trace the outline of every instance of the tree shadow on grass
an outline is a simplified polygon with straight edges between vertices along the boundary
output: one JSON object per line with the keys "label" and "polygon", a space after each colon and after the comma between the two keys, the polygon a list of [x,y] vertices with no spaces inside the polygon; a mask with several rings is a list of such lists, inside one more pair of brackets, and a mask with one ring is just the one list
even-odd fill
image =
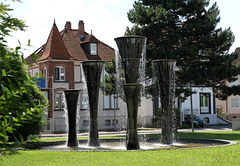
{"label": "tree shadow on grass", "polygon": [[200,132],[191,133],[187,133],[188,132],[184,133],[177,133],[176,136],[178,138],[196,138],[213,139],[217,139],[234,140],[239,140],[240,142],[240,132],[204,132],[198,133]]}
{"label": "tree shadow on grass", "polygon": [[[240,141],[240,132],[238,131],[236,132],[232,131],[229,131],[225,132],[193,132],[195,133],[189,132],[184,132],[176,133],[175,137],[178,138],[194,138],[211,139],[219,139],[232,140],[236,140]],[[140,133],[139,137],[150,138],[161,138],[161,134],[153,134],[141,135]]]}

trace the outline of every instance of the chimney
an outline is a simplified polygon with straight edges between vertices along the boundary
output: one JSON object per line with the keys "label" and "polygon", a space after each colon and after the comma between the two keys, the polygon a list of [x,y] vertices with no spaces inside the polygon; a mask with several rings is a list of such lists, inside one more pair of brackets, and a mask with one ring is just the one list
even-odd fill
{"label": "chimney", "polygon": [[85,35],[84,26],[84,22],[81,20],[80,20],[78,25],[79,29],[79,32],[80,36],[84,36]]}
{"label": "chimney", "polygon": [[67,21],[65,25],[65,29],[71,30],[71,22],[69,21]]}

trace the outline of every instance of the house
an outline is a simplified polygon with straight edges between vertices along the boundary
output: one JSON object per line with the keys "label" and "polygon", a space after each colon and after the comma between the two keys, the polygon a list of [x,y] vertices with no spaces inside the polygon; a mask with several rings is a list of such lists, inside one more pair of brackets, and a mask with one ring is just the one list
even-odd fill
{"label": "house", "polygon": [[[38,83],[40,89],[45,96],[49,101],[49,108],[47,113],[46,111],[47,124],[45,132],[64,132],[67,128],[65,121],[66,121],[64,108],[65,108],[64,100],[65,100],[63,91],[69,89],[76,89],[80,91],[78,106],[78,130],[86,130],[89,126],[88,96],[83,71],[81,67],[81,61],[94,60],[111,61],[115,56],[115,50],[98,39],[92,34],[85,32],[84,27],[84,23],[81,19],[78,24],[78,29],[72,29],[71,21],[66,22],[64,29],[59,32],[58,28],[54,20],[54,22],[46,43],[44,44],[31,55],[25,59],[29,65],[27,69],[31,76],[42,75],[44,79],[39,79],[40,83]],[[99,95],[98,118],[99,129],[118,128],[126,128],[126,106],[124,102],[117,98],[115,99],[113,95],[109,96],[104,96],[101,90]],[[142,101],[147,101],[148,104],[142,104],[139,108],[139,123],[150,123],[152,116],[152,105],[149,101],[151,99],[142,99]],[[104,72],[102,74],[102,79],[103,81]],[[114,109],[114,99],[116,104]],[[145,110],[149,110],[146,113]]]}
{"label": "house", "polygon": [[[195,92],[192,96],[193,112],[193,114],[204,120],[206,124],[216,124],[223,123],[217,116],[216,106],[216,102],[215,100],[216,98],[211,87],[197,86],[192,86],[192,90]],[[191,113],[191,108],[190,97],[187,97],[187,98],[184,102],[180,103],[180,108],[182,115],[190,115]]]}
{"label": "house", "polygon": [[[47,113],[48,123],[47,129],[51,132],[64,131],[66,128],[65,119],[63,91],[67,89],[76,89],[80,90],[79,103],[80,117],[79,128],[84,129],[88,126],[88,103],[86,87],[83,79],[83,75],[80,63],[81,61],[90,60],[112,61],[110,60],[115,57],[115,53],[114,49],[99,40],[92,34],[86,33],[84,29],[84,23],[81,19],[78,24],[78,29],[72,29],[71,21],[66,22],[64,29],[59,32],[58,28],[54,20],[54,22],[46,43],[34,52],[38,56],[37,60],[33,54],[26,58],[26,61],[30,64],[27,69],[31,76],[35,76],[37,72],[42,74],[45,79],[45,85],[40,88],[49,101],[49,109]],[[108,119],[107,115],[112,113],[113,106],[112,103],[113,97],[109,96],[105,96],[100,99],[101,107],[106,107],[105,111],[98,114],[107,125],[112,125],[112,119]]]}
{"label": "house", "polygon": [[[229,97],[225,100],[221,100],[217,99],[216,102],[217,103],[216,106],[219,113],[219,116],[222,116],[224,119],[232,121],[231,120],[234,118],[240,118],[240,96],[238,95],[230,95],[232,96],[227,96]],[[227,82],[227,85],[231,87],[234,86],[236,86],[240,84],[240,76],[239,74],[234,82]],[[240,60],[240,56],[238,56],[238,57],[234,62],[234,63],[239,64]],[[235,49],[234,53],[240,53],[240,47],[239,47]]]}

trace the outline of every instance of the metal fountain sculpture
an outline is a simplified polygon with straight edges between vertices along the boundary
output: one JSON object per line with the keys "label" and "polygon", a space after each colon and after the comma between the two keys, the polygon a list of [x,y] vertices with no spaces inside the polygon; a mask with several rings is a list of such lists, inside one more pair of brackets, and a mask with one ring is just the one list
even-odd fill
{"label": "metal fountain sculpture", "polygon": [[76,123],[77,105],[79,93],[79,90],[65,90],[64,92],[66,99],[67,108],[68,114],[68,137],[67,146],[70,147],[77,147],[78,145],[77,133],[76,128]]}
{"label": "metal fountain sculpture", "polygon": [[126,144],[127,150],[135,150],[140,149],[138,137],[137,126],[138,104],[140,100],[140,97],[141,85],[139,82],[139,68],[140,60],[142,56],[142,52],[146,39],[146,37],[140,36],[125,36],[121,37],[115,38],[115,40],[119,49],[120,57],[121,55],[121,60],[124,70],[125,76],[125,80],[126,84],[123,85],[125,95],[126,99],[128,116],[127,117],[127,123]]}
{"label": "metal fountain sculpture", "polygon": [[162,59],[158,60],[154,60],[152,63],[153,72],[155,76],[155,82],[157,85],[158,89],[158,93],[160,97],[161,104],[162,110],[162,128],[161,143],[164,144],[172,144],[174,141],[174,134],[173,129],[175,125],[175,73],[175,67],[176,61],[171,59]]}
{"label": "metal fountain sculpture", "polygon": [[[126,144],[127,150],[135,150],[140,149],[138,137],[137,126],[138,104],[140,100],[140,95],[141,85],[139,82],[139,66],[143,48],[146,38],[141,36],[125,36],[123,37],[115,38],[120,53],[121,59],[125,72],[125,79],[126,83],[123,86],[127,104],[128,117],[127,118],[127,123]],[[155,76],[155,80],[152,81],[157,85],[158,93],[160,97],[162,110],[162,130],[161,143],[166,144],[172,144],[174,140],[174,134],[173,129],[174,125],[175,105],[174,107],[175,99],[175,69],[176,61],[169,59],[161,59],[152,61],[153,72]],[[103,61],[84,61],[82,64],[85,75],[89,97],[90,115],[90,128],[88,146],[100,146],[98,131],[98,123],[97,119],[98,115],[98,103],[100,79],[104,63]],[[78,143],[76,129],[76,121],[77,105],[79,93],[79,90],[64,90],[68,112],[69,131],[67,145],[69,147],[77,147]]]}
{"label": "metal fountain sculpture", "polygon": [[[140,101],[140,93],[142,85],[140,84],[139,77],[139,70],[140,60],[142,57],[142,51],[146,41],[146,37],[140,36],[125,36],[121,37],[115,38],[119,51],[125,75],[125,84],[123,85],[127,106],[127,120],[126,143],[127,150],[135,150],[140,149],[137,128],[138,105]],[[156,80],[161,102],[163,115],[162,120],[162,132],[161,143],[166,144],[172,144],[174,139],[173,126],[175,111],[174,105],[175,97],[175,60],[163,59],[165,60],[156,60],[152,62],[153,71],[157,79]],[[98,102],[100,82],[101,75],[104,64],[104,61],[94,60],[90,60],[88,61],[83,61],[82,65],[86,80],[89,98],[90,116],[90,128],[88,146],[100,146],[98,130]],[[76,113],[79,90],[66,90],[64,92],[66,97],[68,112],[69,130],[67,146],[74,147],[78,146],[77,134],[76,133]]]}
{"label": "metal fountain sculpture", "polygon": [[91,60],[87,61],[83,61],[82,64],[83,70],[85,75],[87,86],[89,100],[89,104],[90,110],[89,109],[90,115],[90,125],[89,136],[88,145],[91,146],[100,146],[98,128],[98,101],[99,95],[100,81],[102,70],[104,65],[104,61],[94,60]]}
{"label": "metal fountain sculpture", "polygon": [[[92,60],[88,60],[90,61],[83,61],[82,64],[83,70],[85,75],[87,86],[89,99],[90,115],[90,125],[89,136],[88,145],[91,146],[100,146],[99,136],[98,131],[98,101],[99,93],[100,81],[102,70],[104,65],[104,61]],[[76,126],[76,122],[77,104],[78,100],[79,90],[65,90],[64,92],[65,94],[67,107],[68,115],[68,127],[69,127],[67,147],[77,147],[78,145]]]}

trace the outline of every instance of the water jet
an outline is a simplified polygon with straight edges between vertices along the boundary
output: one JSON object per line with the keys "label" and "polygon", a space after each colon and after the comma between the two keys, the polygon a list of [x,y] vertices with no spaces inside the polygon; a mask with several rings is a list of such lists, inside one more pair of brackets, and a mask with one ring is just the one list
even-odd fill
{"label": "water jet", "polygon": [[155,84],[157,84],[158,93],[160,97],[162,112],[162,119],[161,117],[162,125],[162,130],[161,143],[166,144],[172,144],[174,141],[174,130],[173,132],[175,121],[174,117],[175,113],[175,67],[176,61],[171,59],[162,59],[158,60],[154,60],[152,63],[153,72],[155,77],[156,77],[155,82]]}

